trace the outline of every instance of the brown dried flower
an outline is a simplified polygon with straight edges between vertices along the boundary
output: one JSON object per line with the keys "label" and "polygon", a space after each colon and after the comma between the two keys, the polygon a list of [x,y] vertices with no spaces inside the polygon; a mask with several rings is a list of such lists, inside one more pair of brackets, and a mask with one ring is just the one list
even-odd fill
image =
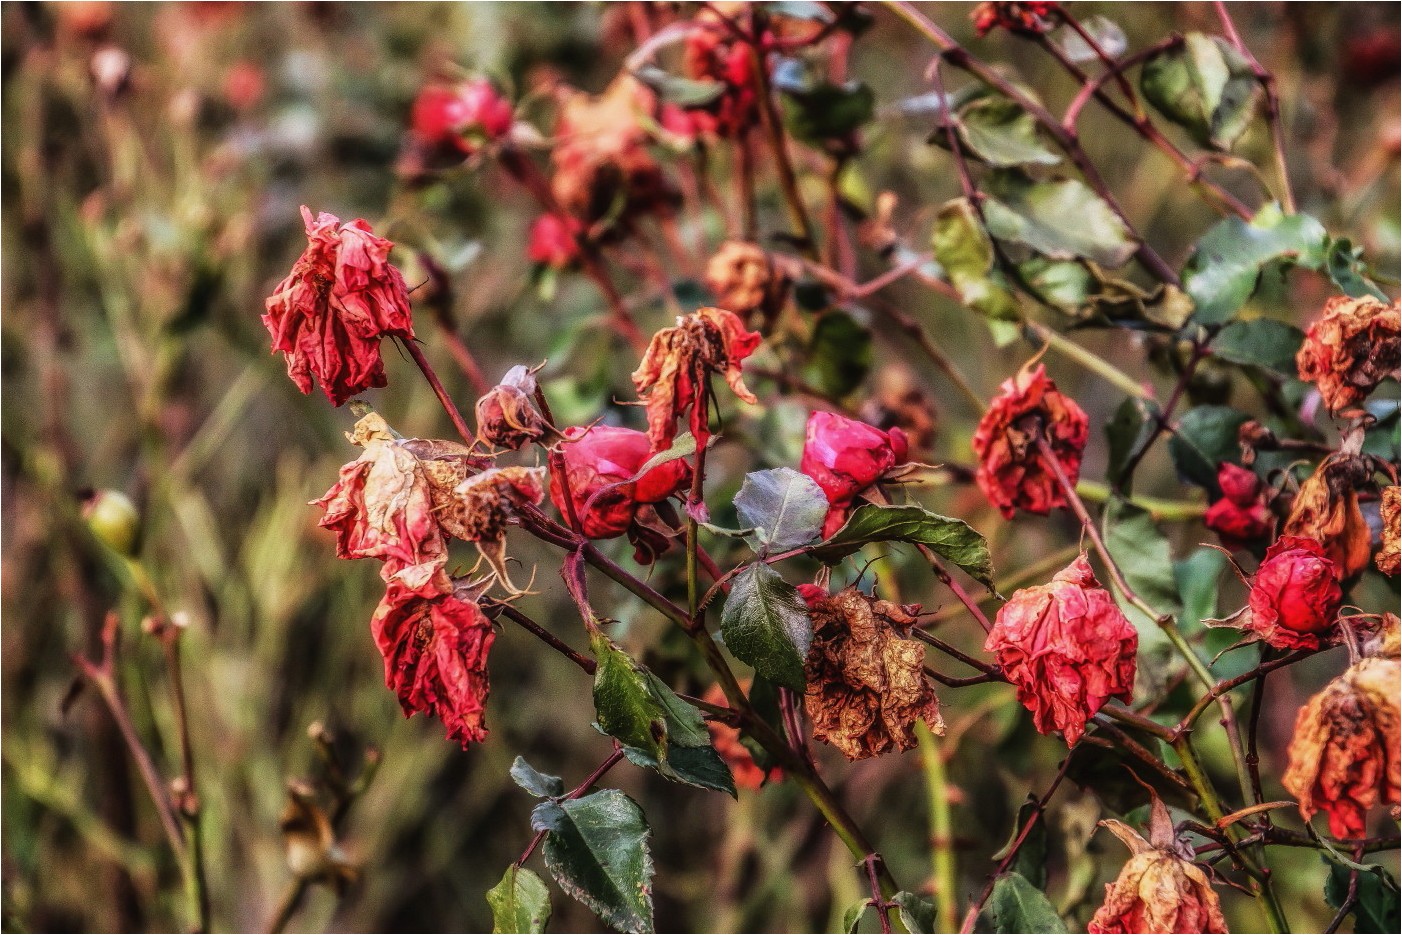
{"label": "brown dried flower", "polygon": [[1323,544],[1327,556],[1339,566],[1341,579],[1351,578],[1366,566],[1371,558],[1371,535],[1358,503],[1358,488],[1370,482],[1372,473],[1369,461],[1350,451],[1347,442],[1345,448],[1322,461],[1312,476],[1303,483],[1281,531],[1282,536],[1311,538]]}
{"label": "brown dried flower", "polygon": [[924,645],[907,637],[919,606],[905,606],[871,597],[851,587],[830,596],[822,589],[808,584],[799,588],[809,606],[814,630],[813,641],[806,662],[807,689],[805,700],[815,739],[832,744],[851,761],[877,756],[893,748],[903,751],[915,746],[914,723],[923,718],[932,731],[943,735],[944,725],[936,695],[924,672]]}
{"label": "brown dried flower", "polygon": [[1399,551],[1399,529],[1402,510],[1402,489],[1395,485],[1383,488],[1380,509],[1382,524],[1381,542],[1382,546],[1375,559],[1376,567],[1385,575],[1394,576],[1399,573],[1400,556]]}
{"label": "brown dried flower", "polygon": [[533,370],[518,364],[510,369],[499,384],[476,402],[476,412],[479,436],[488,443],[498,447],[515,450],[540,439],[546,431],[545,423],[532,398],[537,388]]}
{"label": "brown dried flower", "polygon": [[1328,814],[1330,833],[1341,839],[1365,837],[1367,810],[1379,803],[1398,805],[1402,767],[1399,763],[1399,684],[1402,680],[1402,665],[1396,657],[1370,657],[1357,662],[1315,696],[1299,711],[1289,751],[1289,765],[1281,781],[1286,790],[1298,799],[1301,813],[1307,822],[1318,810]]}
{"label": "brown dried flower", "polygon": [[1402,346],[1402,303],[1388,305],[1372,297],[1352,298],[1335,296],[1326,303],[1321,318],[1310,327],[1296,358],[1300,379],[1315,382],[1327,408],[1336,412],[1359,403],[1388,376],[1397,377],[1399,370],[1399,350]]}

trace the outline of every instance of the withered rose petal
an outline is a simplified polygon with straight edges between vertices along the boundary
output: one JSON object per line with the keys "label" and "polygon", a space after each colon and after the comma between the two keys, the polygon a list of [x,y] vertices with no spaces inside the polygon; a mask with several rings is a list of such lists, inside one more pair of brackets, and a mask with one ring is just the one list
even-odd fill
{"label": "withered rose petal", "polygon": [[369,224],[361,219],[342,224],[338,218],[324,212],[314,219],[308,207],[301,208],[310,245],[267,301],[263,322],[272,336],[272,351],[285,354],[289,376],[303,393],[310,393],[313,376],[335,406],[366,389],[387,385],[379,349],[382,337],[395,336],[410,340],[414,337],[408,291],[400,271],[387,261],[393,243],[372,233]]}
{"label": "withered rose petal", "polygon": [[1196,865],[1166,850],[1151,848],[1132,855],[1114,882],[1106,885],[1105,901],[1089,922],[1087,931],[1093,935],[1101,933],[1124,933],[1130,935],[1151,933],[1228,933],[1218,898],[1203,870]]}
{"label": "withered rose petal", "polygon": [[830,536],[841,527],[854,500],[871,487],[895,466],[904,462],[908,453],[908,442],[903,431],[897,427],[887,431],[836,413],[814,411],[807,419],[800,471],[816,481],[830,503],[823,536]]}
{"label": "withered rose petal", "polygon": [[907,637],[918,610],[871,597],[851,587],[827,598],[810,591],[804,595],[809,602],[815,635],[806,662],[805,707],[813,725],[813,738],[833,745],[851,761],[877,756],[893,748],[903,751],[915,746],[914,723],[922,718],[934,733],[943,734],[944,726],[935,692],[924,671],[924,645]]}
{"label": "withered rose petal", "polygon": [[1303,484],[1282,527],[1282,535],[1310,538],[1322,544],[1328,557],[1336,564],[1340,578],[1350,578],[1366,567],[1371,559],[1371,535],[1358,501],[1358,488],[1371,482],[1372,469],[1366,458],[1341,452],[1326,457]]}
{"label": "withered rose petal", "polygon": [[1044,735],[1060,729],[1070,747],[1083,735],[1086,722],[1110,699],[1131,700],[1136,668],[1137,633],[1111,596],[1096,580],[1084,553],[1046,585],[1021,589],[1000,609],[984,648],[993,655],[1016,691],[1018,699],[1033,715],[1035,728]]}
{"label": "withered rose petal", "polygon": [[1315,382],[1327,408],[1336,412],[1359,403],[1388,376],[1398,376],[1400,339],[1402,335],[1402,304],[1394,302],[1390,306],[1371,297],[1354,298],[1334,297],[1327,302],[1320,319],[1310,326],[1296,358],[1300,379]]}
{"label": "withered rose petal", "polygon": [[1289,764],[1281,782],[1287,791],[1298,799],[1302,816],[1307,820],[1320,811],[1327,813],[1331,835],[1341,839],[1361,838],[1367,835],[1367,813],[1374,805],[1398,805],[1402,754],[1399,750],[1399,686],[1402,682],[1402,664],[1395,658],[1377,657],[1361,659],[1309,700],[1297,716],[1294,735],[1289,746]]}
{"label": "withered rose petal", "polygon": [[1398,574],[1400,561],[1399,548],[1399,528],[1402,524],[1402,499],[1398,498],[1402,490],[1397,485],[1383,488],[1381,499],[1380,512],[1382,523],[1381,547],[1375,559],[1377,568],[1385,575],[1394,576]]}
{"label": "withered rose petal", "polygon": [[1065,495],[1052,472],[1045,466],[1033,434],[1021,423],[1030,415],[1038,416],[1051,450],[1072,485],[1079,479],[1082,455],[1089,436],[1089,419],[1076,401],[1060,392],[1046,374],[1043,364],[1027,368],[1005,381],[976,429],[972,444],[978,463],[974,479],[991,503],[1010,519],[1018,508],[1041,516],[1066,505]]}
{"label": "withered rose petal", "polygon": [[440,579],[440,590],[429,597],[403,592],[392,583],[372,619],[371,631],[384,660],[386,685],[397,694],[406,717],[418,712],[437,716],[447,729],[447,737],[466,746],[485,740],[484,708],[489,692],[487,656],[496,635],[491,624],[474,601],[457,595],[445,574]]}
{"label": "withered rose petal", "polygon": [[1342,598],[1338,568],[1316,540],[1301,537],[1283,536],[1270,546],[1252,581],[1248,598],[1249,618],[1246,626],[1271,646],[1282,649],[1314,649],[1320,646],[1320,636],[1335,625]]}

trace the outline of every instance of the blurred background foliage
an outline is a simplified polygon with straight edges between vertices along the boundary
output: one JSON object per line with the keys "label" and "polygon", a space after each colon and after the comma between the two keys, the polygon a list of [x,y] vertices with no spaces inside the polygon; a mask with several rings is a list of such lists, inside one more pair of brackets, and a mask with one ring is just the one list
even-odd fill
{"label": "blurred background foliage", "polygon": [[[410,186],[395,174],[410,103],[427,78],[459,69],[491,75],[545,128],[550,110],[537,89],[556,78],[599,92],[634,46],[627,4],[5,4],[3,11],[3,914],[7,930],[163,930],[181,922],[178,882],[144,793],[109,719],[90,692],[64,708],[75,671],[69,654],[94,652],[104,612],[122,612],[125,686],[138,727],[162,765],[173,765],[171,709],[158,646],[139,631],[143,607],[129,579],[77,521],[78,491],[109,486],[129,493],[145,517],[141,554],[168,606],[189,614],[184,648],[217,928],[263,928],[290,881],[278,824],[289,780],[321,769],[309,725],[324,724],[353,773],[371,746],[383,762],[344,826],[344,846],[362,873],[343,899],[319,887],[291,923],[292,930],[483,930],[491,925],[483,894],[528,841],[531,800],[506,777],[515,754],[574,785],[606,754],[582,674],[518,629],[503,629],[492,655],[491,740],[463,753],[428,719],[403,720],[366,627],[380,584],[368,563],[339,562],[308,504],[355,454],[342,438],[353,417],[291,387],[258,319],[265,297],[303,247],[298,205],[373,221],[413,284],[425,278],[413,251],[423,251],[450,271],[452,322],[494,381],[512,364],[549,358],[544,382],[562,421],[612,416],[640,425],[627,376],[636,362],[604,326],[600,296],[583,276],[542,280],[524,255],[534,204],[491,164]],[[1234,4],[1244,39],[1279,80],[1292,174],[1301,208],[1361,245],[1380,279],[1394,283],[1398,252],[1398,18],[1395,4]],[[622,766],[609,778],[640,801],[653,826],[659,930],[831,931],[862,894],[848,857],[795,789],[781,784],[731,800]],[[853,47],[850,72],[872,85],[879,108],[842,183],[852,203],[870,207],[879,191],[897,194],[894,223],[919,243],[959,184],[947,152],[927,142],[934,118],[900,105],[925,93],[929,46],[883,10]],[[1005,685],[943,690],[961,890],[978,890],[1029,789],[1041,792],[1066,750],[1060,739],[1037,736]],[[1140,229],[1175,266],[1216,218],[1167,160],[1090,106],[1082,141]],[[1101,795],[1069,788],[1056,799],[1045,863],[1052,900],[1083,923],[1125,855],[1093,823],[1136,802],[1124,771],[1090,757],[1082,775]],[[928,828],[920,758],[915,752],[849,765],[824,757],[826,773],[909,889],[929,877]],[[976,409],[896,328],[875,327],[871,359],[814,360],[805,375],[861,401],[894,374],[936,400],[940,421],[928,459],[966,465]],[[917,494],[930,507],[968,520],[991,539],[996,568],[1041,580],[1073,555],[1079,532],[1071,515],[1003,523],[970,485],[946,485]],[[926,328],[984,399],[1037,348],[1022,340],[1000,348],[983,322],[946,297],[905,282],[883,295]],[[717,521],[746,469],[797,463],[807,406],[758,378],[766,406],[726,414],[726,439],[712,460]],[[681,690],[704,691],[703,672],[677,635],[621,592],[601,591],[595,602],[621,621],[620,641]],[[1063,108],[1077,87],[1032,45],[1002,33],[975,40],[965,4],[925,5],[957,38]],[[1275,677],[1262,728],[1268,798],[1282,798],[1276,779],[1297,706],[1340,667],[1323,656]],[[450,427],[411,363],[385,348],[390,387],[367,395],[405,435],[446,437]],[[1209,4],[1080,4],[1077,13],[1115,18],[1136,50],[1174,31],[1218,29]],[[1333,914],[1320,897],[1325,868],[1314,851],[1277,849],[1272,861],[1287,910],[1301,930],[1319,930]],[[1325,278],[1305,273],[1265,282],[1253,310],[1303,325],[1332,290]],[[542,570],[527,609],[575,646],[583,643],[547,553],[521,541],[518,558]],[[1163,392],[1173,380],[1145,366],[1152,339],[1115,330],[1078,333],[1077,340]],[[1054,353],[1047,361],[1058,382],[1103,426],[1124,393]],[[643,262],[621,277],[645,333],[672,320]],[[1261,406],[1241,373],[1212,368],[1196,399]],[[931,610],[950,601],[918,567],[895,562],[890,583]],[[1138,474],[1137,494],[1184,497],[1161,445]],[[726,226],[714,211],[687,210],[678,218],[684,242],[716,246]],[[428,352],[464,409],[475,395],[429,327],[419,326]],[[761,167],[760,222],[764,234],[787,228],[777,190]],[[596,919],[556,892],[554,929],[595,930]],[[1261,201],[1252,171],[1227,168],[1214,175],[1248,204]],[[1209,534],[1193,521],[1169,527],[1176,555],[1185,557]],[[1247,931],[1260,924],[1250,900],[1224,892],[1229,921]],[[1372,579],[1353,598],[1368,610],[1396,606],[1396,593]],[[1256,125],[1237,151],[1255,165],[1269,166],[1267,134]],[[961,615],[941,635],[973,651],[983,635]],[[825,158],[803,150],[799,165],[820,198]],[[1202,738],[1228,789],[1230,762],[1215,730]],[[694,289],[698,269],[666,261],[678,295]],[[1104,477],[1105,445],[1093,435],[1084,477]],[[847,310],[861,326],[885,321],[860,304]],[[1240,603],[1227,578],[1218,611]],[[864,253],[862,280],[885,269]]]}

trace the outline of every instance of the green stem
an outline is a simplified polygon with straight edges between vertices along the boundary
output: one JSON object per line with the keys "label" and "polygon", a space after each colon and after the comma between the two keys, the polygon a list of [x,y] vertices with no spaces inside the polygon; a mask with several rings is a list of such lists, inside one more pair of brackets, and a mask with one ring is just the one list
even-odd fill
{"label": "green stem", "polygon": [[950,933],[957,931],[957,884],[952,823],[945,763],[938,739],[922,720],[916,722],[916,729],[929,798],[933,880],[936,909],[936,931]]}

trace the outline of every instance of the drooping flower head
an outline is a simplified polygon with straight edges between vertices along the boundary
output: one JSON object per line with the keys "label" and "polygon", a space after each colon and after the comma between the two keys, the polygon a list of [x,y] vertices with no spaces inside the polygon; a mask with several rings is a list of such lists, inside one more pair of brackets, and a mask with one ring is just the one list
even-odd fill
{"label": "drooping flower head", "polygon": [[1154,795],[1151,808],[1150,834],[1147,840],[1127,825],[1114,819],[1099,822],[1131,850],[1131,857],[1114,882],[1106,885],[1105,901],[1089,922],[1087,930],[1092,935],[1107,933],[1131,935],[1172,935],[1178,933],[1228,933],[1218,898],[1206,873],[1192,861],[1194,851],[1177,840],[1168,810],[1158,797]]}
{"label": "drooping flower head", "polygon": [[550,481],[550,496],[557,509],[572,528],[571,507],[579,520],[577,531],[592,539],[606,539],[628,534],[640,561],[647,560],[664,550],[673,531],[666,529],[653,506],[686,490],[691,480],[691,468],[683,458],[665,462],[636,477],[653,452],[647,434],[623,427],[597,425],[586,428],[574,427],[565,430],[561,451],[565,467],[564,477],[552,470]]}
{"label": "drooping flower head", "polygon": [[272,351],[285,354],[289,376],[303,393],[311,393],[313,376],[334,405],[339,405],[363,390],[387,385],[379,349],[382,337],[390,336],[414,340],[409,295],[402,275],[387,259],[393,243],[372,233],[369,223],[360,219],[342,224],[338,218],[324,212],[314,219],[308,207],[301,207],[310,245],[268,300],[262,320],[272,336]]}
{"label": "drooping flower head", "polygon": [[1342,598],[1338,567],[1326,554],[1324,549],[1315,539],[1284,535],[1270,546],[1251,583],[1248,601],[1248,612],[1241,625],[1275,648],[1288,649],[1317,649],[1320,645],[1320,638],[1335,625]]}
{"label": "drooping flower head", "polygon": [[1036,444],[1037,432],[1043,433],[1055,458],[1073,487],[1079,478],[1082,455],[1090,433],[1088,416],[1074,400],[1059,391],[1046,374],[1043,364],[1027,367],[1003,383],[973,435],[973,449],[979,461],[975,479],[991,503],[1010,519],[1018,508],[1041,516],[1066,505],[1065,493],[1046,464]]}
{"label": "drooping flower head", "polygon": [[[1344,579],[1352,577],[1368,565],[1371,557],[1371,535],[1359,503],[1358,492],[1361,487],[1371,485],[1372,469],[1369,459],[1350,449],[1350,442],[1346,440],[1344,449],[1325,458],[1301,486],[1282,529],[1283,535],[1314,539],[1324,547],[1325,553],[1337,566],[1337,574]],[[1362,432],[1355,434],[1355,443],[1361,445]]]}
{"label": "drooping flower head", "polygon": [[1402,554],[1399,549],[1399,533],[1402,526],[1402,489],[1394,485],[1386,487],[1382,490],[1380,513],[1382,524],[1381,547],[1375,558],[1376,566],[1384,575],[1395,576],[1399,573],[1399,565],[1402,561]]}
{"label": "drooping flower head", "polygon": [[806,682],[805,706],[813,726],[813,738],[833,745],[850,760],[866,759],[894,749],[904,752],[915,745],[914,724],[921,718],[935,734],[944,734],[938,699],[924,669],[924,645],[908,636],[920,609],[917,605],[900,605],[870,596],[850,587],[832,595],[814,585],[802,585],[798,590],[809,607],[814,636],[805,664]]}
{"label": "drooping flower head", "polygon": [[418,141],[427,148],[441,152],[452,152],[465,156],[475,153],[483,144],[504,137],[512,127],[514,115],[511,103],[486,79],[477,79],[453,85],[429,84],[421,90],[413,105],[411,113],[411,130]]}
{"label": "drooping flower head", "polygon": [[758,401],[744,383],[740,364],[759,346],[761,336],[749,331],[734,313],[720,308],[704,307],[696,312],[678,319],[676,326],[658,331],[653,337],[638,368],[632,375],[634,385],[647,402],[648,436],[654,451],[667,450],[676,435],[676,419],[690,412],[689,427],[698,445],[704,445],[710,436],[706,392],[711,374],[721,375],[739,398],[752,404]]}
{"label": "drooping flower head", "polygon": [[517,450],[525,445],[539,440],[546,431],[545,422],[533,399],[537,384],[532,369],[518,364],[510,369],[499,384],[477,401],[475,408],[479,438],[490,444],[511,450]]}
{"label": "drooping flower head", "polygon": [[1233,551],[1243,548],[1250,543],[1269,536],[1275,522],[1263,496],[1261,480],[1252,470],[1224,461],[1220,466],[1217,477],[1223,496],[1209,507],[1204,517],[1206,527],[1217,533],[1226,548]]}
{"label": "drooping flower head", "polygon": [[1300,379],[1316,383],[1326,408],[1336,412],[1358,404],[1389,376],[1397,378],[1399,369],[1399,351],[1402,346],[1402,303],[1386,304],[1372,297],[1352,298],[1339,296],[1327,301],[1320,319],[1310,326],[1296,358]]}
{"label": "drooping flower head", "polygon": [[1079,740],[1089,719],[1110,699],[1131,700],[1136,668],[1137,632],[1110,595],[1097,581],[1084,553],[1046,584],[1017,590],[999,612],[983,648],[994,655],[1006,678],[1015,688],[1019,702],[1033,714],[1035,728],[1044,735],[1060,729],[1070,747]]}
{"label": "drooping flower head", "polygon": [[824,537],[830,536],[842,526],[854,501],[896,466],[905,462],[909,446],[904,432],[898,428],[882,430],[863,422],[834,413],[815,411],[808,417],[800,470],[818,483],[829,501],[829,509],[823,532]]}
{"label": "drooping flower head", "polygon": [[1001,27],[1015,33],[1034,36],[1050,32],[1061,20],[1060,3],[1037,0],[1030,2],[994,2],[990,1],[977,4],[971,15],[977,35],[982,37],[995,28]]}
{"label": "drooping flower head", "polygon": [[1327,814],[1331,834],[1339,838],[1361,838],[1367,835],[1367,812],[1378,804],[1395,805],[1399,804],[1399,756],[1399,729],[1402,713],[1399,709],[1399,686],[1402,682],[1402,667],[1395,656],[1363,658],[1308,701],[1297,716],[1294,733],[1289,748],[1289,764],[1281,783],[1298,800],[1301,813],[1306,821],[1321,810]]}

